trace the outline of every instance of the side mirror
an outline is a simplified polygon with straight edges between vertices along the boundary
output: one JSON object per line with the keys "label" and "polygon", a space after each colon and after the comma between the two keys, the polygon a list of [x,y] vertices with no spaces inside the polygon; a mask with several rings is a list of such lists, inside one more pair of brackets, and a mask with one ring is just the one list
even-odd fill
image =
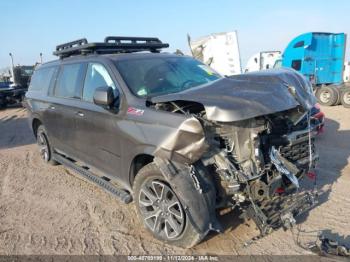
{"label": "side mirror", "polygon": [[94,93],[93,100],[96,105],[99,105],[104,107],[108,107],[113,106],[113,104],[116,98],[115,96],[112,88],[108,86],[106,86],[97,88],[96,89]]}

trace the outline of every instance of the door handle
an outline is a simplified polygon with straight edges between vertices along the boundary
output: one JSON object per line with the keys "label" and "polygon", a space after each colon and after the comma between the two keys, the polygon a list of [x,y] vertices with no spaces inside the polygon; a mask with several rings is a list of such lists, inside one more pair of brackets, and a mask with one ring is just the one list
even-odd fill
{"label": "door handle", "polygon": [[76,111],[76,115],[81,116],[79,117],[84,117],[84,113],[78,111],[77,113]]}

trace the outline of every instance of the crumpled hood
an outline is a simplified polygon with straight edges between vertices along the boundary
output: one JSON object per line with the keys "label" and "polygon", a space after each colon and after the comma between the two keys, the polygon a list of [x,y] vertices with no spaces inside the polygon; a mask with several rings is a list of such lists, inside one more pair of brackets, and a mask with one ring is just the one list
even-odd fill
{"label": "crumpled hood", "polygon": [[151,102],[155,103],[162,102],[179,101],[177,100],[198,102],[204,106],[208,120],[223,122],[229,122],[242,120],[283,111],[294,108],[300,105],[306,110],[310,110],[316,102],[310,83],[299,73],[291,69],[284,68],[276,70],[275,69],[239,75],[220,79],[211,83],[172,94],[164,95],[151,98]]}

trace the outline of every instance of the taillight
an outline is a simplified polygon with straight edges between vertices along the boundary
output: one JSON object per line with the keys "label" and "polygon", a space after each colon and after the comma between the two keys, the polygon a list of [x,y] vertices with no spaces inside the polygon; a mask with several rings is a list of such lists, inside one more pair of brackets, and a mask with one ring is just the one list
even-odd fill
{"label": "taillight", "polygon": [[320,111],[321,112],[319,112],[312,116],[313,118],[320,119],[324,118],[325,114],[324,113]]}
{"label": "taillight", "polygon": [[311,172],[311,171],[307,173],[306,176],[311,180],[315,180],[316,178],[316,173],[315,172]]}
{"label": "taillight", "polygon": [[285,192],[284,188],[280,187],[278,188],[277,188],[275,192],[279,194],[281,194]]}

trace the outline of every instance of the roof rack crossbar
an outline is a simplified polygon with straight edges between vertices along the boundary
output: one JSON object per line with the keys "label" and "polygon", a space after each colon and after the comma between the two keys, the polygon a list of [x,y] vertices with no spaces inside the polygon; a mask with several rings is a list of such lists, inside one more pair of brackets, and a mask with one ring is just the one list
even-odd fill
{"label": "roof rack crossbar", "polygon": [[85,38],[56,46],[56,50],[53,54],[62,58],[63,58],[75,55],[96,53],[99,54],[128,53],[133,52],[147,51],[154,52],[160,52],[160,49],[169,47],[169,44],[161,42],[158,38],[146,37],[131,37],[113,36],[109,36],[105,38],[104,43],[89,43]]}
{"label": "roof rack crossbar", "polygon": [[56,46],[56,51],[59,51],[65,49],[72,48],[76,46],[80,46],[88,43],[87,39],[85,38],[81,38],[83,39],[79,39],[74,41],[69,42],[59,45]]}
{"label": "roof rack crossbar", "polygon": [[162,43],[158,38],[150,37],[132,37],[114,36],[109,36],[105,38],[104,42],[107,43],[113,42],[118,44],[123,43],[132,43],[136,44],[141,42],[144,43]]}

